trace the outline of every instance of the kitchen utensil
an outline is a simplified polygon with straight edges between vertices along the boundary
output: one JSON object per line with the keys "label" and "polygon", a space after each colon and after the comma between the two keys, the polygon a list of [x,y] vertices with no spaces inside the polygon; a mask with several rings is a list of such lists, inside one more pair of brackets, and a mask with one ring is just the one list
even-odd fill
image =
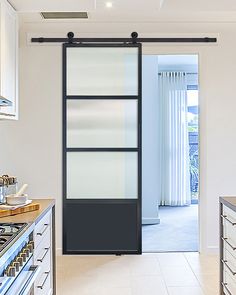
{"label": "kitchen utensil", "polygon": [[15,197],[21,196],[24,192],[28,186],[28,184],[24,184],[21,188],[15,195]]}
{"label": "kitchen utensil", "polygon": [[20,195],[18,196],[14,194],[6,196],[6,203],[9,205],[18,205],[25,204],[28,200],[28,196],[26,195]]}

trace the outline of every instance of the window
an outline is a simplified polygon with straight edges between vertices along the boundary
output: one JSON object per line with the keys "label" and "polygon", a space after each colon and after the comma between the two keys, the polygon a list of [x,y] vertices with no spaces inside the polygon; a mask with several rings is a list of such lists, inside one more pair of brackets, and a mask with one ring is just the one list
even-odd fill
{"label": "window", "polygon": [[188,123],[189,145],[190,168],[190,184],[192,199],[192,203],[197,203],[198,201],[198,195],[199,173],[199,161],[198,152],[199,148],[198,141],[199,134],[198,133],[198,89],[197,85],[189,85],[188,88],[187,92],[188,110]]}

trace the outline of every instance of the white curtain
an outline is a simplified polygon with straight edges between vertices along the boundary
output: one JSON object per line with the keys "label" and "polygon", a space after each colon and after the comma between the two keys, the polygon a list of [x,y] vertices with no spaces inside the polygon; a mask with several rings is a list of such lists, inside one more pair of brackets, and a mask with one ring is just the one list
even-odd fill
{"label": "white curtain", "polygon": [[163,72],[158,76],[159,108],[159,124],[160,148],[159,152],[160,160],[160,205],[179,206],[189,205],[191,203],[190,182],[189,159],[189,145],[188,134],[187,111],[187,88],[186,73],[182,72]]}

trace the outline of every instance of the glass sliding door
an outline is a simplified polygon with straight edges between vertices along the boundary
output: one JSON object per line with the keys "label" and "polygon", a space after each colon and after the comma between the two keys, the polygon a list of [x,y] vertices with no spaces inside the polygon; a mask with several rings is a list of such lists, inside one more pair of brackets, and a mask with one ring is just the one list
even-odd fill
{"label": "glass sliding door", "polygon": [[84,95],[86,96],[90,95],[101,96],[111,96],[120,95],[124,96],[131,95],[138,95],[138,47],[119,47],[106,47],[79,47],[72,47],[67,49],[67,83],[66,94],[69,95],[80,96]]}
{"label": "glass sliding door", "polygon": [[71,148],[75,147],[98,147],[96,148],[105,147],[128,147],[137,148],[138,144],[137,120],[138,118],[138,104],[137,100],[110,100],[106,99],[92,100],[84,100],[67,100],[67,147]]}
{"label": "glass sliding door", "polygon": [[70,254],[129,254],[141,254],[141,44],[63,44],[63,51],[63,254]]}

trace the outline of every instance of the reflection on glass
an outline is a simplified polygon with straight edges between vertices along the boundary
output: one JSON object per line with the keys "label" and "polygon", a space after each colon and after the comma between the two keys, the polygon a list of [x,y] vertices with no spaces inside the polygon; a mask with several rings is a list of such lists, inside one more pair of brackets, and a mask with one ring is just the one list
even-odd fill
{"label": "reflection on glass", "polygon": [[67,199],[112,199],[137,198],[137,152],[67,152]]}
{"label": "reflection on glass", "polygon": [[137,100],[67,100],[67,147],[137,147]]}
{"label": "reflection on glass", "polygon": [[138,49],[133,47],[134,48],[117,47],[117,48],[81,47],[74,47],[70,48],[67,48],[67,95],[99,95],[103,96],[110,95],[138,95]]}

